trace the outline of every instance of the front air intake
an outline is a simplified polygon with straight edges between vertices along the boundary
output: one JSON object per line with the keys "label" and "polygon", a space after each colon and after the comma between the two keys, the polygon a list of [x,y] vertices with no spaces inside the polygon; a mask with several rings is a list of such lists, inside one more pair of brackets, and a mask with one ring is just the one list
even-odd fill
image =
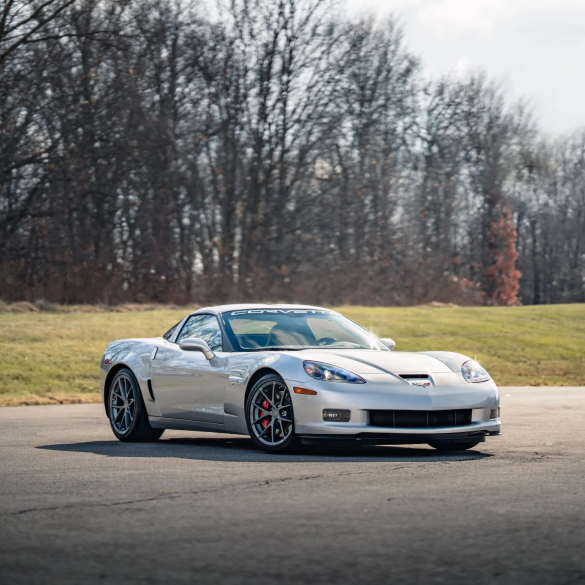
{"label": "front air intake", "polygon": [[373,410],[369,411],[370,426],[381,427],[404,428],[435,428],[461,426],[471,425],[472,413],[471,409],[463,409],[461,410],[416,411],[402,410]]}

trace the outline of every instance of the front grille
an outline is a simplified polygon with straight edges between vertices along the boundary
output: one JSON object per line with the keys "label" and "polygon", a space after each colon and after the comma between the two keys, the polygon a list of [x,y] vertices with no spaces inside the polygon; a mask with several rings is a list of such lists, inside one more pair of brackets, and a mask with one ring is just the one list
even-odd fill
{"label": "front grille", "polygon": [[424,374],[399,374],[399,376],[403,379],[407,380],[414,379],[428,379],[430,375]]}
{"label": "front grille", "polygon": [[411,428],[437,428],[444,427],[463,426],[471,424],[472,416],[471,408],[463,410],[420,411],[396,410],[373,410],[369,411],[370,425],[378,427]]}

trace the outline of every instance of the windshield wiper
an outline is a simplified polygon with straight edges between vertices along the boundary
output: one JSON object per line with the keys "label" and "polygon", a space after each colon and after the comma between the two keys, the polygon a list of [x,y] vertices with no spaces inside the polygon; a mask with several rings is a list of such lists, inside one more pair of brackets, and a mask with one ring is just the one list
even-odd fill
{"label": "windshield wiper", "polygon": [[351,345],[347,344],[343,345],[329,344],[331,345],[308,346],[304,349],[375,349],[373,348],[357,344]]}
{"label": "windshield wiper", "polygon": [[300,347],[296,346],[291,347],[283,346],[273,346],[253,348],[244,348],[244,351],[256,352],[263,351],[300,351],[310,349],[373,349],[366,346],[356,344],[354,345],[338,345],[330,344],[332,345],[312,346],[304,346]]}
{"label": "windshield wiper", "polygon": [[245,351],[251,351],[255,352],[262,351],[300,351],[307,348],[305,347],[298,347],[276,346],[267,346],[269,347],[248,348],[244,348]]}

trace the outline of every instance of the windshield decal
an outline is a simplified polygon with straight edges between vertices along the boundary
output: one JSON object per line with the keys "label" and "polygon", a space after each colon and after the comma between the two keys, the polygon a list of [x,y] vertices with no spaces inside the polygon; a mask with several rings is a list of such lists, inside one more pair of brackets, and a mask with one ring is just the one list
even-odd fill
{"label": "windshield decal", "polygon": [[251,314],[288,314],[292,313],[297,314],[336,314],[332,311],[321,309],[249,309],[247,310],[240,310],[231,312],[230,315],[233,316]]}

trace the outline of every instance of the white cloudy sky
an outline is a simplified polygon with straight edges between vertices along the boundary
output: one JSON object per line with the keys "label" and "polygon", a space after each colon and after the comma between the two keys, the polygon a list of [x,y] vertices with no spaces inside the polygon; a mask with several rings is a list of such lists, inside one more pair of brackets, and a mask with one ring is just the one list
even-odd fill
{"label": "white cloudy sky", "polygon": [[347,0],[348,11],[352,14],[364,12],[382,16],[393,13],[399,16],[404,26],[406,41],[411,50],[421,58],[423,69],[432,76],[481,67],[492,77],[500,81],[512,96],[528,98],[542,129],[551,133],[567,132],[579,127],[585,127],[585,0]]}

